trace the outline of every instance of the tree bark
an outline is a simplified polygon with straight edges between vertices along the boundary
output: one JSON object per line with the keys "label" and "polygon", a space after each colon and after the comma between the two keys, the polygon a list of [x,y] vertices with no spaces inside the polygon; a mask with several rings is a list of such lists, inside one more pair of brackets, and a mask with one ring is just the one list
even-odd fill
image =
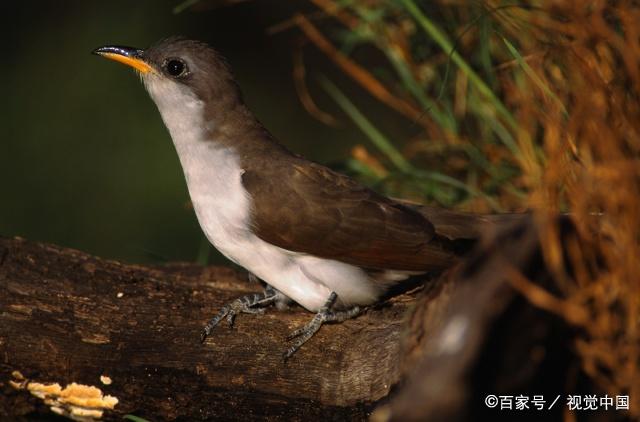
{"label": "tree bark", "polygon": [[[404,295],[345,323],[325,326],[286,363],[282,359],[287,334],[309,321],[313,315],[297,307],[286,312],[268,308],[264,315],[239,315],[232,330],[225,323],[218,326],[204,344],[199,344],[199,334],[206,321],[226,303],[244,294],[262,289],[229,268],[179,264],[153,267],[123,264],[94,257],[78,251],[16,239],[0,239],[0,379],[5,393],[0,398],[0,415],[16,415],[47,411],[41,400],[15,388],[15,370],[32,382],[68,384],[74,382],[96,387],[119,400],[114,410],[105,412],[106,419],[130,414],[151,419],[261,419],[266,416],[288,419],[337,418],[364,419],[371,404],[387,395],[399,378],[400,335],[410,296]],[[112,384],[102,385],[100,376],[110,377]]]}
{"label": "tree bark", "polygon": [[[0,239],[0,390],[0,418],[93,410],[104,406],[103,419],[114,420],[128,414],[155,420],[365,420],[371,417],[374,422],[440,420],[562,420],[566,414],[563,404],[546,411],[504,412],[485,406],[486,395],[543,395],[551,401],[558,394],[602,392],[582,371],[573,344],[580,333],[566,319],[538,308],[525,298],[527,289],[540,289],[562,296],[542,257],[539,238],[540,228],[532,219],[521,219],[483,237],[459,265],[441,274],[418,280],[416,289],[392,297],[353,320],[325,326],[286,363],[282,359],[287,334],[309,321],[312,315],[298,307],[285,311],[267,309],[265,315],[240,315],[232,329],[222,323],[202,345],[198,335],[206,320],[232,299],[261,288],[229,268],[176,264],[150,267],[108,261],[73,250],[16,239]],[[567,218],[560,222],[563,242],[574,245],[581,241]],[[514,277],[528,280],[525,288],[514,285]],[[72,382],[101,389],[75,387],[62,389]]]}

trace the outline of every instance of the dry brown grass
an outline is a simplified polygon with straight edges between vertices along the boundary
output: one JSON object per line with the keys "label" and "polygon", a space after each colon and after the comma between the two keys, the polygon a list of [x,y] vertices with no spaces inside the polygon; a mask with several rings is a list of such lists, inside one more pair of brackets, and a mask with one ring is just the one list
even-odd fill
{"label": "dry brown grass", "polygon": [[[530,64],[545,80],[560,99],[567,111],[566,118],[556,104],[538,90],[518,91],[514,106],[520,111],[518,120],[528,122],[520,140],[527,143],[532,136],[541,139],[546,158],[545,165],[522,166],[530,186],[529,203],[544,216],[565,208],[570,211],[580,233],[586,242],[568,245],[568,262],[563,262],[558,239],[552,225],[544,235],[546,260],[557,274],[568,303],[581,309],[589,317],[580,323],[586,333],[576,344],[584,369],[609,394],[629,394],[632,414],[640,415],[640,259],[640,39],[639,35],[640,7],[637,2],[625,1],[566,2],[556,1],[545,7],[545,13],[530,18],[547,35],[530,38],[525,50],[532,54],[543,52],[542,58]],[[572,267],[574,276],[570,281],[565,270]],[[595,265],[598,255],[603,265]],[[602,213],[595,219],[593,213]]]}
{"label": "dry brown grass", "polygon": [[[320,28],[322,19],[311,20],[299,15],[293,20],[311,40],[371,95],[412,120],[418,112],[425,134],[407,147],[408,158],[421,161],[410,152],[420,151],[423,155],[443,154],[441,172],[452,174],[486,192],[494,175],[481,172],[471,175],[472,159],[450,151],[469,144],[478,149],[495,170],[506,161],[521,170],[488,194],[504,209],[534,208],[544,228],[543,243],[546,261],[556,274],[560,296],[537,290],[515,275],[515,283],[539,306],[561,315],[584,332],[575,343],[584,371],[608,394],[629,394],[631,413],[640,416],[640,203],[640,5],[634,1],[558,1],[530,2],[519,7],[500,8],[501,1],[482,2],[499,31],[487,38],[496,79],[492,87],[517,124],[510,126],[508,116],[499,115],[499,105],[473,89],[469,72],[453,66],[446,88],[455,118],[467,123],[462,129],[451,130],[424,114],[424,108],[410,86],[376,79],[363,64],[339,51]],[[407,12],[394,8],[383,11],[389,14],[381,21],[365,22],[362,12],[384,9],[388,3],[363,0],[341,9],[334,0],[311,0],[328,18],[350,30],[375,32],[370,44],[387,54],[396,54],[428,96],[435,97],[439,91],[429,84],[434,72],[442,72],[452,54],[443,50],[426,59],[415,55],[414,36],[419,26]],[[475,30],[467,2],[441,0],[433,3],[441,16],[452,16],[450,23],[460,35],[455,46],[462,54],[475,49],[481,40],[479,30]],[[565,242],[563,251],[555,225],[543,223],[558,213],[569,211],[583,242]],[[517,154],[496,140],[484,123],[491,119],[505,127],[517,144]],[[491,207],[483,196],[474,196],[458,204],[466,209],[487,210]],[[516,57],[501,42],[503,36],[517,49]],[[372,157],[361,149],[356,157]]]}

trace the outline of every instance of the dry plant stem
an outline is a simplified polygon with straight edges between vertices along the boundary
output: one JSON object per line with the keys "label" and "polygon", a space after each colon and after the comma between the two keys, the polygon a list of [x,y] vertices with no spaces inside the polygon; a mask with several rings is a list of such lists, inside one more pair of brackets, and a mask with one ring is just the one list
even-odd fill
{"label": "dry plant stem", "polygon": [[[406,33],[402,31],[385,31],[384,40],[379,42],[385,46],[380,48],[383,50],[390,50],[394,52],[385,54],[401,55],[403,61],[409,64],[410,71],[413,77],[417,79],[416,70],[416,65],[413,60],[410,50],[410,44]],[[337,4],[332,0],[311,0],[312,3],[323,10],[328,15],[333,17],[350,30],[355,31],[360,23],[360,19],[347,11],[346,8]],[[431,123],[431,119],[425,118],[426,111],[422,111],[419,120],[424,122],[423,126],[429,129],[429,134],[440,133],[440,128],[436,131],[437,125]],[[449,131],[445,131],[444,136],[449,139],[453,134]],[[433,104],[429,105],[421,104],[423,108],[428,109],[435,106]],[[417,95],[414,91],[413,95]]]}
{"label": "dry plant stem", "polygon": [[339,5],[332,0],[310,0],[314,5],[323,10],[326,14],[331,16],[335,18],[344,25],[348,28],[352,30],[358,26],[359,22],[358,18],[354,17],[352,14],[348,13],[345,7]]}
{"label": "dry plant stem", "polygon": [[507,271],[507,280],[513,288],[522,294],[529,302],[538,307],[562,317],[573,325],[585,327],[589,321],[587,313],[580,307],[558,298],[536,284],[527,279],[520,271],[513,267],[507,262],[503,263]]}
{"label": "dry plant stem", "polygon": [[310,40],[348,75],[377,99],[412,120],[423,125],[429,126],[422,118],[424,113],[419,109],[407,101],[400,98],[394,95],[366,70],[337,50],[304,15],[298,14],[294,17],[295,22]]}
{"label": "dry plant stem", "polygon": [[306,73],[301,47],[297,47],[293,53],[293,78],[297,94],[303,106],[307,111],[308,113],[321,122],[329,126],[337,126],[338,123],[335,117],[328,113],[321,110],[314,101],[308,90],[305,77]]}
{"label": "dry plant stem", "polygon": [[[542,233],[545,255],[557,277],[559,289],[567,296],[566,302],[580,306],[582,315],[588,315],[588,323],[582,325],[585,336],[575,343],[582,360],[582,367],[606,392],[629,394],[631,413],[637,417],[640,413],[640,384],[638,378],[640,363],[640,299],[640,260],[640,238],[638,222],[640,215],[640,178],[637,171],[640,160],[640,67],[640,50],[637,23],[640,18],[640,7],[636,2],[623,2],[614,4],[607,2],[556,2],[544,10],[549,12],[533,16],[531,22],[547,34],[542,42],[525,33],[522,37],[529,53],[546,46],[548,53],[535,62],[536,72],[562,101],[568,112],[566,119],[542,107],[544,99],[540,91],[522,89],[513,107],[520,108],[529,107],[529,114],[540,122],[537,129],[543,136],[547,162],[538,184],[530,185],[535,201],[551,209],[568,208],[574,214],[578,232],[587,242],[561,242],[556,232],[547,229]],[[568,272],[571,268],[572,283],[562,282]],[[548,306],[555,301],[542,300],[541,306]],[[598,219],[591,218],[594,212],[602,216]],[[573,156],[568,159],[569,148]]]}

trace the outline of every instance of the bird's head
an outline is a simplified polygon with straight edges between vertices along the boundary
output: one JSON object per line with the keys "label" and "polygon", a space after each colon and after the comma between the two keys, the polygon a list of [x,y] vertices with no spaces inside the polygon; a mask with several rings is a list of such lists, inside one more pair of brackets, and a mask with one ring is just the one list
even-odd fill
{"label": "bird's head", "polygon": [[149,93],[165,118],[165,112],[176,112],[178,108],[205,104],[224,105],[231,101],[240,100],[240,92],[229,67],[223,57],[215,50],[203,42],[180,38],[168,38],[146,49],[111,45],[101,47],[94,50],[94,54],[128,65],[137,71]]}

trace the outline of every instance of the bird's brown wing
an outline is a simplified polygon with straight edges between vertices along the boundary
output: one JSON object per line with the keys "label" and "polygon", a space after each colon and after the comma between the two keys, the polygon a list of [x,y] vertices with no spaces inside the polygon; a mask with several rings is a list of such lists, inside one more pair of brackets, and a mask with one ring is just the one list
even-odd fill
{"label": "bird's brown wing", "polygon": [[434,239],[434,226],[417,212],[365,188],[346,176],[334,172],[320,165],[302,160],[295,160],[293,166],[290,162],[282,163],[271,163],[268,173],[271,177],[268,181],[263,179],[260,171],[246,170],[242,178],[243,185],[253,199],[252,228],[257,236],[270,243],[287,250],[306,253],[373,269],[388,269],[412,271],[424,271],[444,268],[450,265],[455,257],[444,244]]}

